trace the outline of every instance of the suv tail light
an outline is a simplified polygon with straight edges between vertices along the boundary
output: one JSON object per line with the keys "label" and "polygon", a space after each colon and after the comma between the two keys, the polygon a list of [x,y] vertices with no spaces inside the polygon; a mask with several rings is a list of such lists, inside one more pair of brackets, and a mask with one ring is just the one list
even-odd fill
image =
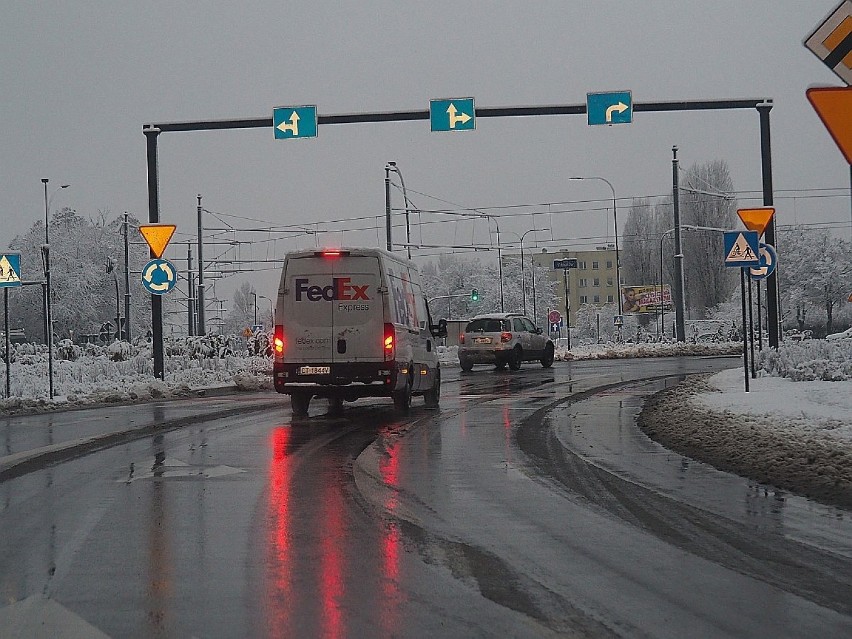
{"label": "suv tail light", "polygon": [[283,325],[275,325],[273,335],[273,350],[275,355],[283,355],[285,345],[284,336],[284,332]]}
{"label": "suv tail light", "polygon": [[510,342],[513,338],[513,336],[511,332],[502,332],[500,336],[500,339],[502,343],[506,343]]}
{"label": "suv tail light", "polygon": [[383,340],[383,348],[384,358],[386,361],[393,360],[395,356],[395,329],[393,323],[384,323]]}
{"label": "suv tail light", "polygon": [[459,344],[465,344],[465,337],[464,333],[461,333],[459,336]]}

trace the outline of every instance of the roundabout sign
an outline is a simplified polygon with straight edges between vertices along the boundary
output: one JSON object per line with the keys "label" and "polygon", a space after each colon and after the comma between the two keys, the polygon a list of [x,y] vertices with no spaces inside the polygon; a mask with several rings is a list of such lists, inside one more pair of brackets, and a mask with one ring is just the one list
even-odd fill
{"label": "roundabout sign", "polygon": [[158,258],[150,260],[143,268],[141,275],[141,280],[144,287],[151,293],[157,295],[162,295],[172,290],[175,286],[177,282],[177,272],[173,264],[165,259]]}

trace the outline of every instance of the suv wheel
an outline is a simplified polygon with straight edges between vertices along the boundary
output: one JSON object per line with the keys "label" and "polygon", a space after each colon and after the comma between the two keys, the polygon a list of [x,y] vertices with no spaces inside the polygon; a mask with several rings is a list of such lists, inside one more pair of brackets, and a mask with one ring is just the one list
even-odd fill
{"label": "suv wheel", "polygon": [[440,369],[438,367],[434,384],[428,391],[424,392],[424,397],[426,408],[433,410],[439,408],[441,385],[441,374]]}
{"label": "suv wheel", "polygon": [[554,361],[554,348],[552,344],[547,344],[543,355],[540,361],[542,366],[545,368],[551,367]]}
{"label": "suv wheel", "polygon": [[473,362],[465,358],[460,358],[459,363],[462,371],[469,372],[473,369]]}
{"label": "suv wheel", "polygon": [[522,350],[520,346],[516,346],[512,351],[511,355],[508,361],[509,368],[514,371],[520,370],[523,359],[523,354]]}

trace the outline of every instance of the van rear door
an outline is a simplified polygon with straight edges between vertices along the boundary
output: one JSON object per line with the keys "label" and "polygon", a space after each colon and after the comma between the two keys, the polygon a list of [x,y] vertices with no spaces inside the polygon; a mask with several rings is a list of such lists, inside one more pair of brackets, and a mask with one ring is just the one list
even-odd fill
{"label": "van rear door", "polygon": [[285,360],[294,363],[302,363],[309,364],[334,362],[332,301],[326,300],[334,277],[334,261],[314,256],[301,256],[288,260],[284,276],[289,300],[283,310],[283,320],[286,344]]}
{"label": "van rear door", "polygon": [[334,299],[331,305],[333,345],[332,346],[334,361],[343,362],[379,362],[384,360],[383,342],[384,326],[383,298],[380,292],[381,280],[379,260],[377,256],[355,256],[347,255],[334,261]]}

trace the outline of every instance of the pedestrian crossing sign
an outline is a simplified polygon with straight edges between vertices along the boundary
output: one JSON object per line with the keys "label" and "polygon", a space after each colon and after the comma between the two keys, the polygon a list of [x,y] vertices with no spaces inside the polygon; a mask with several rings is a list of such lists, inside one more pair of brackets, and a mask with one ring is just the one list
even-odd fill
{"label": "pedestrian crossing sign", "polygon": [[755,267],[760,265],[760,257],[758,235],[757,231],[728,231],[724,233],[725,256],[725,267]]}
{"label": "pedestrian crossing sign", "polygon": [[20,268],[21,254],[17,253],[12,253],[0,254],[0,287],[4,288],[21,286]]}

